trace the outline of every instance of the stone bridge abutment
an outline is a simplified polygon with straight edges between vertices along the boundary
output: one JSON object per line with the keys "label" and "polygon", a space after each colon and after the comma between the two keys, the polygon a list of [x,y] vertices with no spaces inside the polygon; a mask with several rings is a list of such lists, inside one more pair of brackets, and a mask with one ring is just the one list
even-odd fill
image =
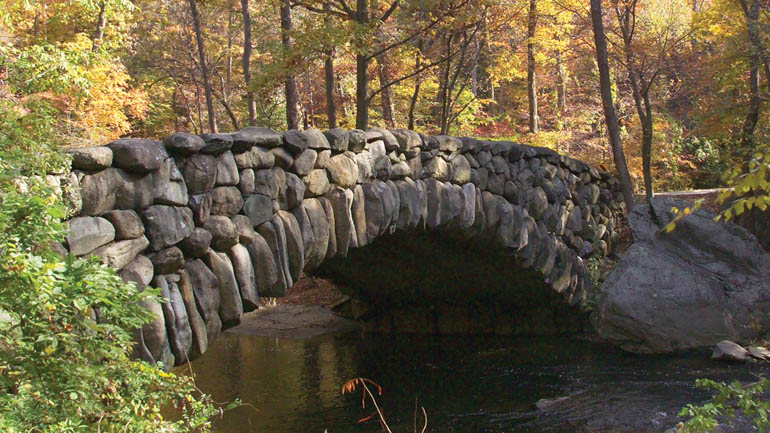
{"label": "stone bridge abutment", "polygon": [[[243,312],[257,308],[259,297],[281,297],[303,273],[313,271],[328,263],[332,272],[339,272],[342,257],[368,251],[358,266],[376,267],[377,246],[392,242],[403,251],[413,242],[432,241],[432,255],[413,254],[414,269],[432,273],[426,264],[454,245],[474,254],[455,263],[471,262],[485,252],[495,253],[484,259],[506,270],[505,280],[520,272],[566,304],[580,303],[591,283],[585,261],[590,254],[606,255],[617,239],[623,205],[614,177],[548,149],[504,142],[426,135],[406,130],[310,130],[279,133],[265,128],[249,127],[233,134],[175,134],[162,141],[123,138],[103,146],[71,149],[73,172],[65,178],[77,215],[69,221],[68,251],[77,256],[98,255],[127,281],[160,288],[168,303],[145,306],[157,314],[157,320],[138,332],[137,356],[174,365],[200,355],[224,328],[238,323]],[[388,287],[387,275],[378,278],[377,291]],[[491,279],[486,290],[505,289]],[[451,280],[463,280],[460,271]]]}

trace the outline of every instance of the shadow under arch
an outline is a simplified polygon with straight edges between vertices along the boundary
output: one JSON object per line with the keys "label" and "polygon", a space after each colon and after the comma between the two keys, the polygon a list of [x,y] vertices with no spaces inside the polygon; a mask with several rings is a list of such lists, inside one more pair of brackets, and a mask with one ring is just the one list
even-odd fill
{"label": "shadow under arch", "polygon": [[353,299],[346,313],[361,321],[366,332],[394,332],[449,335],[483,334],[506,335],[543,335],[572,334],[582,331],[587,323],[588,316],[585,309],[578,305],[571,305],[565,297],[548,286],[537,271],[521,267],[515,258],[500,248],[490,247],[488,242],[477,239],[465,239],[459,235],[437,230],[398,231],[379,237],[366,246],[349,250],[347,257],[335,257],[327,260],[310,274],[333,280],[341,291]]}

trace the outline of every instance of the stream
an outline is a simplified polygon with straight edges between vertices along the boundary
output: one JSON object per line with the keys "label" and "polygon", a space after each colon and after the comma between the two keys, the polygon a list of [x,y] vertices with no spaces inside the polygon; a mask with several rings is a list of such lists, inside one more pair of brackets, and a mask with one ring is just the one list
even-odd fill
{"label": "stream", "polygon": [[[289,433],[309,432],[348,433],[381,431],[376,420],[358,424],[357,420],[371,415],[373,406],[361,407],[361,392],[341,396],[342,384],[353,377],[366,377],[382,385],[383,392],[377,399],[393,432],[413,432],[415,398],[428,414],[428,432],[635,432],[662,432],[678,423],[677,412],[688,403],[703,403],[710,393],[694,386],[695,379],[705,377],[721,380],[755,380],[755,374],[768,374],[768,368],[756,365],[732,365],[709,360],[709,352],[694,352],[672,356],[634,356],[615,348],[570,337],[505,338],[497,337],[448,337],[403,335],[362,335],[356,332],[303,339],[275,339],[227,332],[220,336],[205,355],[191,364],[199,387],[220,402],[240,398],[245,404],[229,412],[215,423],[215,431]],[[538,410],[534,404],[544,398],[552,402],[546,410]]]}

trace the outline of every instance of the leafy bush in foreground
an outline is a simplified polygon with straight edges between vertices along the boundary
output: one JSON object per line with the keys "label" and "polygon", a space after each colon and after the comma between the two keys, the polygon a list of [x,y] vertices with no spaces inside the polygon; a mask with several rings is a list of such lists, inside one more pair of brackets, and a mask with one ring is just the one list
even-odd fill
{"label": "leafy bush in foreground", "polygon": [[[138,291],[134,284],[125,284],[115,272],[95,259],[62,258],[48,246],[63,239],[66,210],[60,199],[41,177],[17,177],[24,160],[11,163],[6,152],[0,153],[0,432],[158,432],[209,431],[211,416],[221,413],[208,397],[197,392],[191,379],[164,372],[161,367],[130,359],[132,348],[131,332],[151,319],[151,314],[140,306],[140,300],[159,297],[155,290]],[[163,413],[173,413],[175,420],[169,420]]]}
{"label": "leafy bush in foreground", "polygon": [[770,387],[770,379],[763,378],[752,384],[744,385],[737,381],[727,384],[707,379],[699,379],[696,384],[700,387],[713,390],[715,393],[709,402],[701,406],[688,405],[680,412],[680,416],[684,416],[690,418],[686,423],[680,424],[678,431],[685,433],[707,433],[716,431],[721,420],[732,421],[739,414],[751,419],[759,432],[770,432],[770,402],[766,398],[765,394]]}

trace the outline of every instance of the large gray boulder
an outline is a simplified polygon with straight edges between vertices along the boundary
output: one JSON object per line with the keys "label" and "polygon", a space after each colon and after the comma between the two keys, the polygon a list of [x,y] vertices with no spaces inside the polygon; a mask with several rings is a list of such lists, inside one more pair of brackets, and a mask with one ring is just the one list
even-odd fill
{"label": "large gray boulder", "polygon": [[82,199],[82,215],[98,215],[107,211],[111,210],[115,207],[117,200],[115,192],[121,180],[117,170],[113,168],[109,168],[90,175],[85,175],[80,181],[80,191]]}
{"label": "large gray boulder", "polygon": [[244,202],[240,192],[238,188],[233,186],[215,187],[211,192],[212,204],[210,210],[210,215],[223,215],[232,216],[238,213],[243,208]]}
{"label": "large gray boulder", "polygon": [[266,241],[261,235],[257,234],[253,242],[246,246],[248,255],[252,263],[252,267],[255,272],[255,279],[256,289],[258,296],[272,296],[272,288],[279,280],[277,264],[269,246]]}
{"label": "large gray boulder", "polygon": [[324,195],[329,190],[330,186],[328,176],[326,170],[320,169],[315,169],[302,179],[306,186],[305,193],[305,197],[314,197]]}
{"label": "large gray boulder", "polygon": [[285,148],[289,150],[293,154],[297,154],[301,153],[308,148],[308,140],[306,135],[301,131],[295,130],[291,130],[283,133],[283,139]]}
{"label": "large gray boulder", "polygon": [[333,183],[344,188],[350,188],[356,184],[358,177],[358,163],[346,154],[340,154],[332,157],[326,167],[331,179]]}
{"label": "large gray boulder", "polygon": [[183,132],[177,132],[164,140],[164,144],[167,150],[173,153],[181,155],[190,155],[199,152],[206,144],[204,140],[199,136]]}
{"label": "large gray boulder", "polygon": [[398,142],[400,151],[408,154],[409,158],[414,156],[418,153],[418,148],[422,146],[422,142],[418,133],[405,129],[396,129],[389,131],[394,135]]}
{"label": "large gray boulder", "polygon": [[70,252],[74,255],[79,256],[84,255],[98,248],[111,242],[115,239],[116,231],[112,224],[104,218],[98,217],[78,217],[68,221],[68,232],[66,239]]}
{"label": "large gray boulder", "polygon": [[650,204],[640,204],[628,215],[635,241],[602,286],[595,315],[598,332],[603,337],[630,351],[645,353],[661,353],[716,344],[723,340],[746,341],[766,335],[770,324],[770,257],[752,234],[737,225],[713,222],[713,213],[702,210],[696,211],[679,221],[675,230],[667,234],[659,230],[672,219],[671,208],[675,206],[684,209],[686,203],[667,198],[654,198],[651,204],[661,223],[657,225],[650,216]]}
{"label": "large gray boulder", "polygon": [[323,133],[332,149],[337,152],[343,152],[348,150],[349,144],[349,136],[348,132],[344,129],[340,128],[334,128]]}
{"label": "large gray boulder", "polygon": [[154,275],[153,265],[149,258],[143,255],[138,255],[122,269],[119,273],[124,282],[128,283],[133,282],[140,291],[144,290],[150,283]]}
{"label": "large gray boulder", "polygon": [[208,347],[208,339],[206,331],[206,325],[196,305],[195,295],[193,293],[192,282],[186,269],[180,272],[180,279],[177,286],[183,302],[191,331],[191,343],[189,351],[189,356],[196,357],[204,353]]}
{"label": "large gray boulder", "polygon": [[114,169],[117,179],[115,191],[115,208],[120,209],[141,209],[153,204],[153,175],[149,174],[143,175],[130,173],[120,169]]}
{"label": "large gray boulder", "polygon": [[149,207],[143,211],[141,216],[145,226],[147,235],[151,243],[151,248],[156,251],[172,246],[180,242],[186,238],[192,233],[194,226],[192,212],[189,208],[156,205]]}
{"label": "large gray boulder", "polygon": [[212,215],[208,221],[204,224],[203,228],[212,234],[212,239],[210,244],[212,249],[222,252],[228,252],[234,245],[238,243],[239,239],[238,229],[231,219],[225,216],[217,215]]}
{"label": "large gray boulder", "polygon": [[275,163],[275,155],[264,148],[256,146],[245,152],[241,153],[234,156],[236,164],[239,169],[245,169],[250,168],[254,169],[265,168],[272,168]]}
{"label": "large gray boulder", "polygon": [[[241,296],[244,310],[249,311],[258,308],[258,296],[256,282],[256,274],[248,251],[244,245],[235,244],[228,254],[232,264],[234,272]],[[255,242],[256,234],[250,243]]]}
{"label": "large gray boulder", "polygon": [[239,323],[243,312],[243,308],[238,285],[231,261],[225,253],[221,253],[209,250],[205,258],[207,264],[218,280],[218,285],[220,301],[219,315],[223,323],[227,325],[233,325]]}
{"label": "large gray boulder", "polygon": [[293,168],[296,173],[301,176],[304,176],[310,173],[310,171],[314,168],[317,158],[317,152],[312,149],[307,149],[296,157],[293,162]]}
{"label": "large gray boulder", "polygon": [[206,145],[199,151],[202,153],[217,156],[231,149],[233,144],[233,140],[232,136],[228,134],[213,133],[201,134],[201,138],[205,141]]}
{"label": "large gray boulder", "polygon": [[352,130],[348,131],[349,141],[348,150],[352,151],[357,153],[362,151],[365,147],[367,141],[366,138],[365,132],[357,129]]}
{"label": "large gray boulder", "polygon": [[247,215],[251,222],[252,226],[257,226],[269,220],[273,214],[273,206],[270,197],[260,194],[255,194],[248,197],[245,202],[243,209],[245,214]]}
{"label": "large gray boulder", "polygon": [[218,311],[220,306],[219,285],[219,281],[215,274],[211,271],[201,259],[196,259],[186,263],[185,269],[192,289],[197,307],[204,321],[209,322],[214,315],[218,315]]}
{"label": "large gray boulder", "polygon": [[207,193],[214,187],[217,175],[217,158],[211,155],[195,154],[186,158],[179,158],[178,163],[180,166],[189,194],[194,195]]}
{"label": "large gray boulder", "polygon": [[169,301],[161,304],[168,334],[169,343],[177,363],[182,363],[187,361],[187,357],[192,343],[192,336],[190,326],[184,304],[178,288],[175,284],[168,284],[167,279],[159,275],[153,282],[153,287],[161,288],[161,295]]}
{"label": "large gray boulder", "polygon": [[73,169],[92,171],[102,170],[111,166],[113,159],[113,153],[111,149],[105,146],[94,146],[90,147],[76,147],[67,149],[66,153],[72,157],[72,165]]}
{"label": "large gray boulder", "polygon": [[250,150],[254,145],[271,148],[278,146],[282,143],[281,136],[280,134],[268,128],[249,126],[237,132],[232,135],[233,141],[233,152],[241,153]]}
{"label": "large gray boulder", "polygon": [[197,226],[188,237],[178,245],[179,246],[185,257],[192,259],[202,257],[209,248],[213,238],[213,235],[208,231]]}
{"label": "large gray boulder", "polygon": [[148,256],[153,265],[156,275],[170,274],[175,272],[184,266],[184,256],[181,250],[176,247],[170,247],[155,253],[153,253]]}
{"label": "large gray boulder", "polygon": [[187,205],[188,199],[188,191],[183,177],[173,158],[168,158],[163,163],[159,169],[152,174],[152,199],[154,204],[162,204],[176,206],[183,206]]}
{"label": "large gray boulder", "polygon": [[217,174],[215,182],[217,186],[239,185],[239,172],[232,153],[230,152],[225,152],[217,157]]}
{"label": "large gray boulder", "polygon": [[103,262],[116,270],[120,270],[133,260],[133,259],[149,245],[149,240],[143,236],[139,238],[115,242],[106,245],[95,250],[92,254],[101,258]]}
{"label": "large gray boulder", "polygon": [[154,140],[128,138],[113,141],[107,146],[112,150],[113,156],[113,164],[118,167],[130,172],[141,173],[145,173],[156,170],[160,167],[164,160],[169,156],[162,143]]}
{"label": "large gray boulder", "polygon": [[119,240],[134,239],[139,237],[144,234],[144,227],[137,213],[133,210],[114,210],[101,215],[105,218],[114,226],[115,234],[115,240]]}

